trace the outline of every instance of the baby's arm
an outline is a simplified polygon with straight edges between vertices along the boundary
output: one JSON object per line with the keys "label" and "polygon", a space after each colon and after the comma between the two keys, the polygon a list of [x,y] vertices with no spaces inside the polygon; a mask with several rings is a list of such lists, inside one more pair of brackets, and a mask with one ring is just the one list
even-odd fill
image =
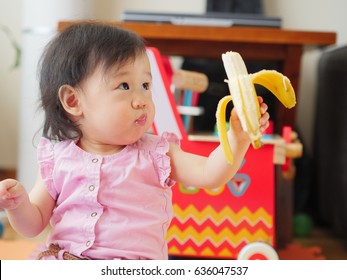
{"label": "baby's arm", "polygon": [[[171,177],[175,180],[186,186],[192,186],[204,188],[213,188],[222,186],[232,178],[239,168],[251,142],[249,137],[242,129],[239,119],[235,110],[233,109],[231,113],[230,122],[230,129],[228,133],[229,141],[234,158],[233,164],[231,165],[227,162],[223,151],[220,145],[207,157],[200,156],[182,151],[177,145],[172,144],[170,147],[169,155],[171,159],[171,166],[172,168]],[[261,117],[260,122],[261,130],[264,131],[269,125],[269,115],[267,112],[267,105],[263,103],[263,99],[259,96],[259,100],[261,111]]]}
{"label": "baby's arm", "polygon": [[39,175],[34,187],[29,196],[21,183],[13,179],[7,179],[0,182],[0,207],[5,209],[12,227],[19,233],[28,237],[32,237],[37,235],[44,230],[48,223],[55,204],[54,200],[49,194],[44,185],[40,175]]}

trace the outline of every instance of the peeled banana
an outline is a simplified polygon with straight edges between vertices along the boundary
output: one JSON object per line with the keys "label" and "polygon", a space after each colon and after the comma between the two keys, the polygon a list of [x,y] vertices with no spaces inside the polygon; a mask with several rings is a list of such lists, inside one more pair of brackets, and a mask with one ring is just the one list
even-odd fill
{"label": "peeled banana", "polygon": [[228,78],[227,82],[229,87],[230,94],[219,101],[216,114],[218,135],[227,160],[231,165],[233,162],[233,157],[228,138],[227,136],[225,115],[227,104],[232,100],[239,117],[243,130],[247,132],[255,149],[260,148],[262,144],[261,139],[261,134],[259,120],[261,116],[259,104],[254,84],[258,84],[263,86],[273,93],[286,108],[291,108],[295,106],[296,102],[295,92],[288,78],[282,74],[274,70],[262,70],[253,74],[249,74],[242,58],[239,53],[230,51],[222,54],[223,64]]}

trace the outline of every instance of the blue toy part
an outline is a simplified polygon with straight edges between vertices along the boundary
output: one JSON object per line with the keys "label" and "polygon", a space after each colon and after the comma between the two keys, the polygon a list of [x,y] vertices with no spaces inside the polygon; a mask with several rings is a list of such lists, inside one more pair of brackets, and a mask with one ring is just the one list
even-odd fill
{"label": "blue toy part", "polygon": [[246,174],[237,173],[227,184],[228,187],[230,191],[234,196],[239,197],[243,195],[245,193],[249,186],[251,181],[250,177]]}
{"label": "blue toy part", "polygon": [[4,231],[4,226],[2,222],[0,222],[0,239],[3,235]]}

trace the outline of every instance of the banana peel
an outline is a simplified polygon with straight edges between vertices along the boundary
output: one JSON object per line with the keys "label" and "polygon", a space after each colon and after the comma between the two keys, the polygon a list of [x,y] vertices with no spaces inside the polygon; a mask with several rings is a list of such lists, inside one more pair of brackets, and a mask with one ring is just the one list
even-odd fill
{"label": "banana peel", "polygon": [[259,120],[261,116],[259,104],[254,84],[258,84],[266,88],[277,97],[278,100],[287,108],[291,108],[295,106],[296,102],[295,92],[288,78],[282,74],[274,70],[262,70],[253,74],[249,74],[240,53],[230,51],[222,54],[222,58],[225,70],[228,78],[227,82],[229,87],[230,95],[226,96],[219,101],[216,113],[218,136],[228,163],[232,164],[234,161],[227,134],[226,125],[226,107],[229,102],[232,101],[237,112],[243,129],[249,135],[253,147],[257,149],[262,146]]}

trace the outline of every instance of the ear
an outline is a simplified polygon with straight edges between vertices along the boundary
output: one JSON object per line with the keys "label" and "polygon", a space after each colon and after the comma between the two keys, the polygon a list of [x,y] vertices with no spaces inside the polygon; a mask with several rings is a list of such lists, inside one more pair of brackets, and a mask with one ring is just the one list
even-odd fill
{"label": "ear", "polygon": [[75,88],[69,85],[64,85],[59,88],[59,98],[62,105],[66,112],[73,116],[79,116],[83,113],[80,107],[79,97],[79,93],[77,92]]}

